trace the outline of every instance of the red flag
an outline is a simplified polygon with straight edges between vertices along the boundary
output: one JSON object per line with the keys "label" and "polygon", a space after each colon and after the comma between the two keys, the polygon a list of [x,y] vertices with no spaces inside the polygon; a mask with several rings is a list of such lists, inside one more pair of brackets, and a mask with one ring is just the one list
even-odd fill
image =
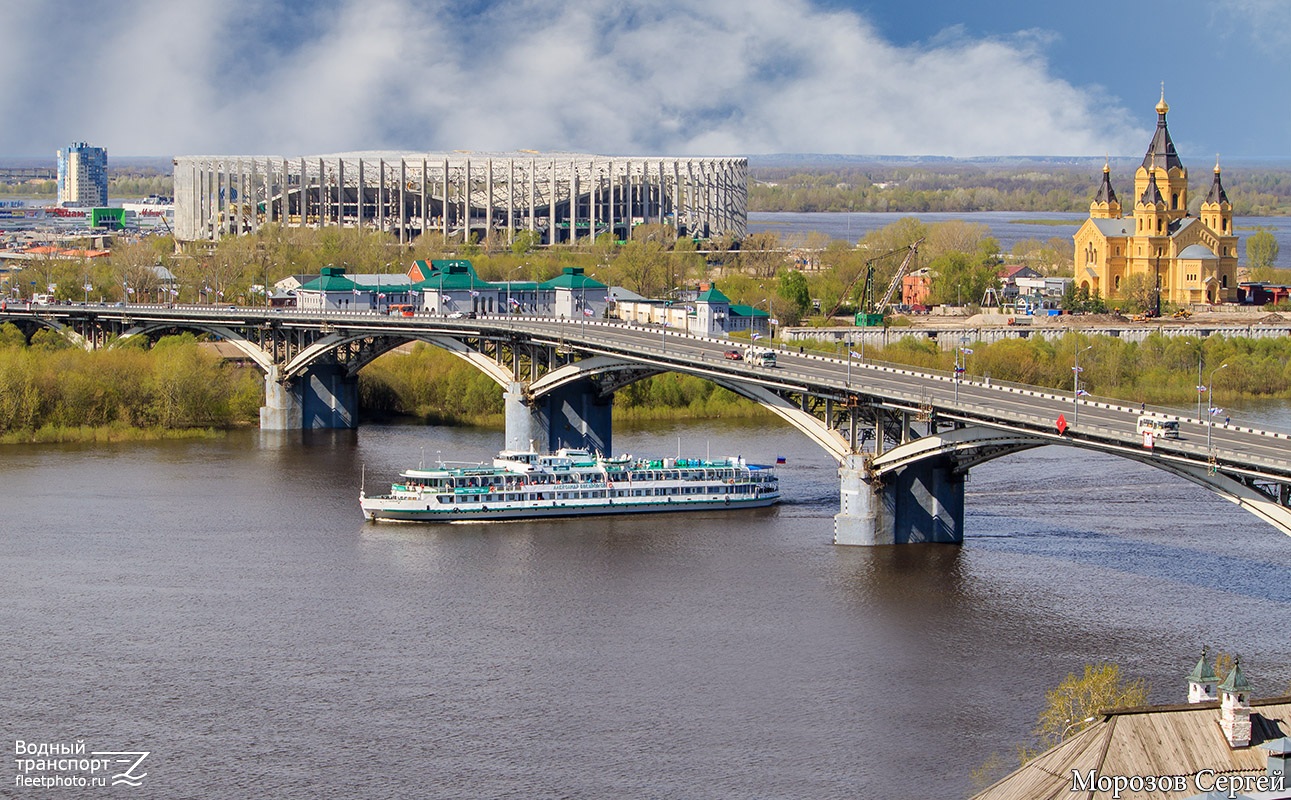
{"label": "red flag", "polygon": [[1068,424],[1063,414],[1060,414],[1056,422],[1056,428],[1059,435],[1064,435],[1068,428]]}

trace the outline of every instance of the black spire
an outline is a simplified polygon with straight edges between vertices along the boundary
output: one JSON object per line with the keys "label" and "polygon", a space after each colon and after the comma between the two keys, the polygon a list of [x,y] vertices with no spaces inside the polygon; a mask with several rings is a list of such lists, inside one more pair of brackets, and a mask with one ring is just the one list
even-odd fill
{"label": "black spire", "polygon": [[1173,142],[1169,134],[1166,121],[1166,115],[1169,108],[1164,99],[1164,87],[1162,87],[1161,99],[1156,106],[1158,117],[1157,127],[1142,163],[1143,167],[1147,168],[1156,160],[1162,161],[1165,169],[1182,168],[1182,163],[1178,156]]}
{"label": "black spire", "polygon": [[1094,203],[1102,203],[1113,204],[1117,202],[1117,198],[1115,192],[1110,183],[1110,166],[1105,164],[1103,175],[1102,182],[1094,199]]}
{"label": "black spire", "polygon": [[1164,200],[1157,185],[1155,175],[1155,165],[1153,162],[1149,169],[1149,182],[1139,202],[1149,204],[1164,204]]}
{"label": "black spire", "polygon": [[1219,164],[1217,160],[1214,170],[1214,176],[1212,185],[1205,200],[1206,203],[1229,203],[1226,193],[1222,185]]}

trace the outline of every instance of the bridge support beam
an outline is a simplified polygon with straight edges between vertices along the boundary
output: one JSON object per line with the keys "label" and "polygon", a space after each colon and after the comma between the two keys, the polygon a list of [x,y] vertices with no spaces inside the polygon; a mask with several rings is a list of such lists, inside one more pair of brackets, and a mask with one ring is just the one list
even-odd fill
{"label": "bridge support beam", "polygon": [[348,374],[344,365],[316,364],[300,377],[286,381],[279,381],[276,368],[265,378],[265,405],[261,409],[261,430],[324,429],[353,429],[358,425],[358,378]]}
{"label": "bridge support beam", "polygon": [[[612,397],[602,396],[597,386],[591,380],[582,380],[559,387],[535,401],[535,445],[553,451],[562,447],[583,448],[608,455],[612,453]],[[508,430],[508,443],[512,437]]]}
{"label": "bridge support beam", "polygon": [[899,469],[885,485],[883,495],[884,513],[889,516],[894,543],[962,543],[964,512],[964,475],[947,459],[930,459],[911,464]]}
{"label": "bridge support beam", "polygon": [[913,463],[892,472],[876,492],[873,475],[858,455],[852,455],[839,470],[841,506],[839,514],[835,516],[835,544],[871,546],[889,544],[930,543],[963,543],[964,498],[963,475],[947,460],[937,459]]}

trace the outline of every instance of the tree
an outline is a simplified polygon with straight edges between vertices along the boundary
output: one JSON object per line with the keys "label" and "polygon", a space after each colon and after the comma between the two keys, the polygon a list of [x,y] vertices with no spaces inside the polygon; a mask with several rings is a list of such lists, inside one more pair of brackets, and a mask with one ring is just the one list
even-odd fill
{"label": "tree", "polygon": [[621,248],[616,264],[625,283],[632,290],[646,297],[657,296],[664,273],[664,268],[668,255],[663,249],[663,245],[658,239],[638,240],[633,239]]}
{"label": "tree", "polygon": [[1155,308],[1156,289],[1151,276],[1142,273],[1129,276],[1124,282],[1120,291],[1120,295],[1126,302],[1126,310],[1138,313],[1146,312]]}
{"label": "tree", "polygon": [[809,287],[806,277],[799,270],[786,270],[780,274],[777,294],[789,303],[783,324],[790,325],[796,325],[806,313],[810,306],[811,300]]}
{"label": "tree", "polygon": [[995,265],[975,262],[969,254],[961,252],[951,252],[942,255],[928,265],[932,276],[930,294],[933,301],[942,304],[954,304],[979,302],[987,288],[997,286],[998,280]]}
{"label": "tree", "polygon": [[751,234],[745,238],[741,244],[739,259],[741,267],[750,274],[759,277],[771,277],[775,275],[777,268],[784,260],[780,251],[780,242],[777,234],[768,232]]}
{"label": "tree", "polygon": [[514,255],[520,256],[528,254],[538,247],[541,239],[541,235],[535,231],[523,230],[516,233],[511,245],[511,250]]}
{"label": "tree", "polygon": [[1070,674],[1053,690],[1046,694],[1046,705],[1039,715],[1034,733],[1038,742],[1038,752],[1049,749],[1092,724],[1101,711],[1145,705],[1147,701],[1147,687],[1142,678],[1127,682],[1122,680],[1118,664],[1101,663],[1096,665],[1085,665],[1083,677]]}
{"label": "tree", "polygon": [[1250,269],[1270,268],[1274,267],[1279,255],[1279,245],[1273,234],[1268,230],[1262,228],[1248,238],[1246,244],[1247,264]]}

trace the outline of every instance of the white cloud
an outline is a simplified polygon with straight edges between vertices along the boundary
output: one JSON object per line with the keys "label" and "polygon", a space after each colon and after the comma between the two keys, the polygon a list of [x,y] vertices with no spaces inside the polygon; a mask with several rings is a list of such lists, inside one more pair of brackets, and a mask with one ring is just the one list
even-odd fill
{"label": "white cloud", "polygon": [[[367,149],[575,150],[606,153],[693,154],[793,152],[968,155],[1133,153],[1147,135],[1096,87],[1077,87],[1051,76],[1043,56],[1044,34],[1028,31],[1007,39],[973,40],[954,30],[922,46],[897,47],[885,41],[856,13],[820,10],[805,0],[714,0],[698,8],[673,0],[623,9],[620,0],[504,0],[481,8],[415,0],[349,0],[276,8],[291,21],[277,25],[259,2],[142,1],[114,7],[111,34],[102,36],[102,16],[80,22],[47,3],[13,4],[0,12],[0,27],[15,33],[8,80],[0,85],[0,108],[41,108],[0,126],[0,153],[47,153],[77,138],[101,144],[114,154],[317,153]],[[61,42],[56,54],[48,53],[51,37]]]}

